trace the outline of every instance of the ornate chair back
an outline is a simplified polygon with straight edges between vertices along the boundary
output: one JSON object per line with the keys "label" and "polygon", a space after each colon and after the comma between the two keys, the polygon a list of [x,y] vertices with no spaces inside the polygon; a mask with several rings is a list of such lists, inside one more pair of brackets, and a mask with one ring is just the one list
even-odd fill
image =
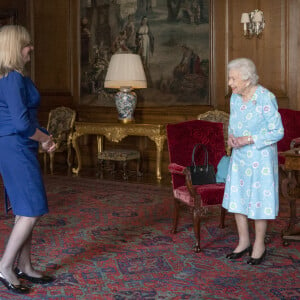
{"label": "ornate chair back", "polygon": [[218,122],[223,124],[223,131],[224,139],[227,155],[230,155],[230,149],[227,144],[228,139],[228,135],[229,117],[229,113],[223,112],[225,111],[215,110],[211,110],[213,111],[208,111],[202,114],[199,114],[197,117],[198,120],[204,120],[212,122]]}
{"label": "ornate chair back", "polygon": [[[282,122],[284,129],[284,137],[278,143],[278,150],[279,152],[283,152],[289,150],[291,147],[291,143],[293,139],[300,137],[300,111],[293,110],[289,109],[279,109],[279,112],[281,116]],[[284,164],[285,159],[284,157],[279,155],[279,164]]]}
{"label": "ornate chair back", "polygon": [[[67,107],[63,107],[58,107],[50,111],[48,119],[47,129],[50,134],[52,134],[54,141],[56,142],[57,148],[55,151],[49,154],[50,158],[50,170],[53,175],[53,165],[54,157],[55,153],[67,151],[67,162],[69,167],[71,167],[71,160],[70,162],[71,154],[71,146],[72,140],[71,142],[73,132],[76,115],[76,111],[71,109]],[[44,166],[45,170],[47,169],[46,164],[47,166],[47,153],[44,153]]]}

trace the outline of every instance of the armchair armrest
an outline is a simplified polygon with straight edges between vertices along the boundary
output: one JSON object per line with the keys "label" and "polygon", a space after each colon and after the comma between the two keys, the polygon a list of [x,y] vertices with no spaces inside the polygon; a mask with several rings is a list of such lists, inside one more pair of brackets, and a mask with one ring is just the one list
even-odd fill
{"label": "armchair armrest", "polygon": [[296,138],[295,138],[291,141],[290,145],[290,149],[297,148],[299,145],[300,147],[300,137]]}
{"label": "armchair armrest", "polygon": [[185,172],[186,167],[180,165],[175,163],[171,163],[168,165],[168,169],[170,173],[175,174],[183,175],[185,176],[184,170]]}
{"label": "armchair armrest", "polygon": [[168,167],[168,168],[171,173],[171,174],[175,174],[185,176],[186,185],[191,195],[191,196],[195,197],[196,196],[196,192],[195,189],[192,184],[191,176],[190,172],[188,168],[175,163],[170,163]]}
{"label": "armchair armrest", "polygon": [[190,194],[195,200],[196,205],[200,205],[201,200],[201,196],[199,195],[197,195],[195,188],[192,183],[190,170],[188,168],[175,163],[171,163],[168,165],[168,169],[171,174],[175,174],[185,176],[185,180],[187,188]]}

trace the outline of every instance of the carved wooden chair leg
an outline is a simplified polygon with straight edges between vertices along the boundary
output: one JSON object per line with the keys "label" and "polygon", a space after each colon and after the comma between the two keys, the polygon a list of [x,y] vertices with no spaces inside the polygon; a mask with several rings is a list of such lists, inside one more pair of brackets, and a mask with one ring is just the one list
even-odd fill
{"label": "carved wooden chair leg", "polygon": [[102,179],[103,179],[103,175],[104,161],[102,159],[98,159],[97,162],[97,171],[96,176],[101,178]]}
{"label": "carved wooden chair leg", "polygon": [[115,161],[113,161],[112,164],[113,168],[112,169],[112,173],[115,174],[117,173],[118,167],[119,162]]}
{"label": "carved wooden chair leg", "polygon": [[69,168],[73,167],[72,166],[72,162],[71,158],[72,154],[72,150],[71,146],[68,146],[67,157],[67,163]]}
{"label": "carved wooden chair leg", "polygon": [[173,225],[171,231],[171,233],[175,234],[177,230],[179,216],[180,210],[180,204],[178,200],[174,198],[174,202],[173,217]]}
{"label": "carved wooden chair leg", "polygon": [[137,165],[136,170],[138,178],[139,177],[143,176],[143,174],[140,169],[141,165],[141,159],[138,159],[137,161]]}
{"label": "carved wooden chair leg", "polygon": [[221,208],[220,223],[219,228],[223,228],[225,227],[225,223],[226,209],[225,210],[222,206]]}
{"label": "carved wooden chair leg", "polygon": [[195,207],[193,211],[193,223],[194,231],[196,242],[195,246],[194,247],[194,251],[195,253],[199,253],[201,251],[200,244],[200,228],[201,214],[199,208],[197,208]]}
{"label": "carved wooden chair leg", "polygon": [[53,167],[54,163],[54,156],[55,152],[51,152],[53,153],[50,153],[50,171],[51,175],[53,175],[54,165]]}
{"label": "carved wooden chair leg", "polygon": [[124,161],[123,164],[123,178],[124,180],[128,180],[127,167],[127,161]]}
{"label": "carved wooden chair leg", "polygon": [[116,161],[108,160],[103,160],[103,170],[107,170],[113,175],[117,174],[116,173],[117,167],[116,165],[117,163]]}

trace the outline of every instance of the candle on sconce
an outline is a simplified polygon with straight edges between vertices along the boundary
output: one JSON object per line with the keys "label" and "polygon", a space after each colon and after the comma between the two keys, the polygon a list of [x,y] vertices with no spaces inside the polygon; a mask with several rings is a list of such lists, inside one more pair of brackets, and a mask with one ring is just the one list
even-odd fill
{"label": "candle on sconce", "polygon": [[262,35],[262,33],[264,29],[265,25],[264,15],[262,11],[258,9],[256,9],[248,13],[242,13],[241,16],[241,23],[243,23],[243,27],[244,35],[245,37],[251,39],[255,34],[259,39]]}
{"label": "candle on sconce", "polygon": [[253,20],[255,22],[262,22],[263,20],[263,16],[261,11],[256,11],[254,15]]}

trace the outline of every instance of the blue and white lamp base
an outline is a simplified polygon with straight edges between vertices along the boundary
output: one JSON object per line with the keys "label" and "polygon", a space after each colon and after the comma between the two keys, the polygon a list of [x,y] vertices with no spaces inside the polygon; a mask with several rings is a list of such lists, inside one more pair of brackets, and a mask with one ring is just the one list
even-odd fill
{"label": "blue and white lamp base", "polygon": [[132,91],[130,87],[121,87],[119,92],[115,94],[115,101],[118,113],[118,120],[123,123],[130,123],[134,122],[134,113],[137,101],[137,97],[135,92]]}

